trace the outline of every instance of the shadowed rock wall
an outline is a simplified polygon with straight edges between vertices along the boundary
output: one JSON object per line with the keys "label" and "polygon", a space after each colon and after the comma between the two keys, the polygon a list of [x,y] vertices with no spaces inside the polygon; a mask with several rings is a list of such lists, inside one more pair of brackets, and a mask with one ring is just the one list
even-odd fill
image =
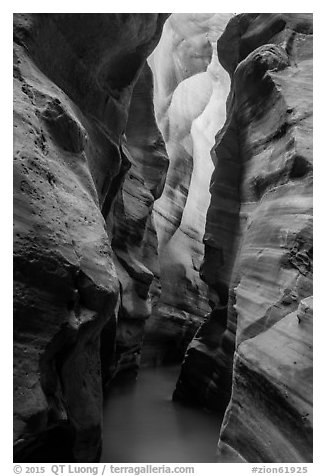
{"label": "shadowed rock wall", "polygon": [[223,410],[231,396],[222,427],[218,448],[220,456],[240,458],[252,462],[290,462],[311,461],[312,457],[312,14],[241,14],[232,19],[218,42],[218,54],[221,63],[230,74],[232,86],[227,105],[227,120],[217,136],[212,156],[216,164],[210,185],[211,201],[208,211],[205,235],[205,258],[201,270],[202,277],[219,298],[218,303],[189,346],[174,397]]}
{"label": "shadowed rock wall", "polygon": [[116,372],[124,370],[137,370],[140,363],[140,357],[144,336],[145,321],[152,315],[152,294],[150,290],[154,276],[159,274],[158,243],[155,225],[152,214],[154,202],[162,193],[169,163],[164,142],[155,120],[153,101],[153,83],[152,72],[146,63],[135,86],[132,97],[126,130],[126,147],[125,151],[130,163],[130,168],[127,173],[114,205],[113,215],[108,218],[113,224],[112,246],[116,259],[115,261],[121,288],[121,303],[119,308],[116,344]]}
{"label": "shadowed rock wall", "polygon": [[[114,352],[116,319],[119,303],[119,275],[123,301],[124,284],[119,267],[117,276],[114,260],[121,257],[120,248],[115,244],[115,256],[110,245],[113,222],[106,218],[114,213],[112,206],[125,174],[132,161],[125,143],[124,133],[130,136],[133,152],[136,146],[131,123],[127,124],[129,107],[133,88],[148,55],[158,42],[166,15],[156,14],[15,14],[14,19],[14,328],[14,456],[16,461],[96,461],[101,453],[102,401],[101,357],[105,377],[109,377]],[[159,194],[160,186],[145,173],[141,178],[148,184],[149,203]],[[164,181],[165,157],[156,166],[162,173],[159,180]],[[113,237],[119,241],[118,222]],[[146,169],[145,159],[136,167]],[[100,351],[101,332],[104,328],[106,332],[102,334],[102,355]]]}

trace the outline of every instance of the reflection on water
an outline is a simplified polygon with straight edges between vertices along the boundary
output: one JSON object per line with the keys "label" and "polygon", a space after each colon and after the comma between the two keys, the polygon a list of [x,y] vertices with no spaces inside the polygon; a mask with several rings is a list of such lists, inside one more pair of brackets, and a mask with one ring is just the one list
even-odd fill
{"label": "reflection on water", "polygon": [[167,462],[176,463],[214,462],[217,443],[222,417],[207,413],[199,409],[187,407],[171,401],[172,393],[180,370],[178,366],[141,369],[137,381],[131,382],[115,382],[105,402],[104,409],[103,449],[101,462],[163,463]]}

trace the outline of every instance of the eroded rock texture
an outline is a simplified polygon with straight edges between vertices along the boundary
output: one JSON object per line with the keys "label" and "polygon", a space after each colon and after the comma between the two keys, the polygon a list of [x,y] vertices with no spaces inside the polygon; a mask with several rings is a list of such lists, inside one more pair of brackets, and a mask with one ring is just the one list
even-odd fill
{"label": "eroded rock texture", "polygon": [[203,240],[206,213],[209,203],[209,184],[213,166],[210,154],[216,132],[224,124],[226,99],[229,89],[229,76],[217,60],[216,43],[232,14],[172,14],[164,25],[162,37],[149,62],[154,74],[155,96],[155,109],[158,123],[165,141],[170,161],[165,187],[162,196],[154,205],[154,216],[157,229],[159,248],[159,267],[152,286],[153,313],[146,325],[146,337],[142,363],[181,361],[188,343],[210,310],[208,288],[198,274],[204,251]]}
{"label": "eroded rock texture", "polygon": [[121,289],[121,304],[119,309],[116,345],[116,372],[124,370],[137,370],[140,363],[140,354],[143,342],[145,321],[152,314],[152,298],[150,290],[154,275],[159,275],[158,244],[155,225],[153,219],[152,213],[154,202],[162,193],[165,182],[168,165],[168,159],[164,142],[155,121],[153,101],[153,82],[152,73],[147,63],[143,69],[140,77],[135,86],[131,102],[126,130],[126,154],[131,165],[114,205],[113,218],[109,217],[109,221],[113,220],[113,234],[112,245],[116,258],[116,268],[118,273]]}
{"label": "eroded rock texture", "polygon": [[[137,158],[136,119],[127,120],[132,91],[144,63],[158,41],[166,14],[16,14],[14,18],[14,266],[15,281],[14,302],[14,436],[16,461],[96,461],[101,449],[102,397],[100,342],[102,333],[102,361],[105,373],[113,354],[116,316],[119,305],[119,283],[114,261],[116,257],[122,264],[125,251],[121,245],[114,243],[115,257],[109,244],[112,236],[119,242],[119,230],[130,222],[113,224],[115,210],[112,205],[128,167],[136,175],[135,182],[147,185],[137,198],[137,220],[144,225],[143,233],[151,233],[150,221],[141,206],[150,209],[154,198],[160,194],[161,184],[147,171],[148,157],[144,155],[134,164],[130,154]],[[146,266],[137,262],[137,256],[127,256],[129,268],[121,267],[136,280],[130,287],[130,292],[146,297],[149,273]],[[154,151],[155,168],[161,172],[160,181],[164,179],[166,156],[160,158],[155,146],[160,134],[154,131],[148,134],[148,149]],[[124,206],[127,194],[134,191],[129,181],[120,193],[115,208]],[[118,271],[123,304],[129,299],[119,267]],[[130,139],[130,150],[126,145],[125,133]],[[143,317],[141,310],[130,317]],[[131,108],[137,108],[135,100]],[[128,246],[132,239],[128,234]]]}
{"label": "eroded rock texture", "polygon": [[216,138],[212,154],[216,164],[211,183],[211,200],[207,216],[205,236],[205,258],[201,271],[202,277],[217,294],[219,302],[190,345],[174,397],[196,401],[209,407],[223,408],[230,396],[232,368],[232,395],[225,415],[218,446],[220,456],[234,457],[253,462],[290,462],[311,461],[312,457],[312,14],[241,14],[232,19],[218,42],[218,54],[221,63],[231,75],[232,86],[227,105],[227,120]]}

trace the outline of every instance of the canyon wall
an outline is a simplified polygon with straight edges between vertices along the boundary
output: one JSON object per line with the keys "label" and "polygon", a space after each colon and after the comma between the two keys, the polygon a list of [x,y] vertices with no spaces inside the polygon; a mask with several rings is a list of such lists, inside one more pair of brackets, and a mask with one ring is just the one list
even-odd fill
{"label": "canyon wall", "polygon": [[219,459],[259,462],[308,462],[312,460],[312,14],[241,14],[231,20],[217,45],[220,62],[231,76],[232,85],[227,104],[227,119],[222,129],[218,132],[212,154],[215,165],[210,187],[211,197],[204,238],[205,256],[200,275],[219,297],[218,303],[189,346],[174,397],[199,403],[210,408],[223,410],[230,399],[224,418],[218,445]]}
{"label": "canyon wall", "polygon": [[146,333],[142,356],[142,364],[164,363],[182,361],[187,345],[211,308],[214,296],[199,276],[199,270],[204,252],[203,237],[205,229],[205,218],[210,199],[209,184],[214,167],[210,154],[217,128],[221,128],[225,120],[225,104],[230,85],[229,76],[217,59],[216,43],[232,14],[171,14],[164,26],[161,39],[149,60],[154,76],[154,102],[157,121],[165,141],[170,161],[165,187],[161,198],[155,202],[153,215],[157,230],[159,250],[159,266],[152,285],[152,314],[146,325]]}
{"label": "canyon wall", "polygon": [[[147,305],[148,288],[156,267],[157,253],[155,233],[150,216],[153,202],[161,193],[167,168],[167,156],[160,134],[155,125],[151,95],[151,76],[148,68],[141,73],[147,57],[158,43],[166,14],[14,14],[14,409],[14,460],[27,462],[68,461],[88,462],[98,460],[101,449],[102,427],[102,376],[107,381],[121,359],[113,360],[116,348],[121,356],[138,350],[137,334],[149,312]],[[124,318],[135,332],[126,344]],[[144,126],[141,138],[147,137],[147,143],[139,145],[138,128]],[[148,247],[138,245],[145,234],[149,236]],[[117,314],[120,321],[115,342]],[[130,200],[134,200],[134,209],[130,212]],[[153,170],[148,170],[151,159],[154,163]]]}
{"label": "canyon wall", "polygon": [[140,357],[143,344],[145,321],[151,316],[153,296],[152,288],[153,278],[159,275],[158,244],[155,224],[152,214],[154,202],[162,193],[169,163],[164,142],[155,120],[153,101],[153,77],[149,67],[146,63],[134,88],[131,100],[126,131],[126,153],[131,165],[127,173],[114,205],[112,216],[108,216],[108,229],[112,228],[112,247],[116,258],[115,262],[121,288],[117,330],[114,369],[115,373],[126,370],[136,372],[140,364]]}

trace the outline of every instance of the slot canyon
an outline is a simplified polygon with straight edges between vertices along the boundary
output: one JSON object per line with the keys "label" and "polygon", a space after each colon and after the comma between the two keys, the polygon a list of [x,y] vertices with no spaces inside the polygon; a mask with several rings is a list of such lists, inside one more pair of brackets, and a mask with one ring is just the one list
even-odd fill
{"label": "slot canyon", "polygon": [[312,462],[312,321],[313,311],[312,249],[313,245],[312,152],[313,14],[245,13],[236,14],[166,13],[15,13],[13,22],[14,44],[14,160],[13,171],[14,197],[14,370],[14,462],[232,462],[293,463]]}

